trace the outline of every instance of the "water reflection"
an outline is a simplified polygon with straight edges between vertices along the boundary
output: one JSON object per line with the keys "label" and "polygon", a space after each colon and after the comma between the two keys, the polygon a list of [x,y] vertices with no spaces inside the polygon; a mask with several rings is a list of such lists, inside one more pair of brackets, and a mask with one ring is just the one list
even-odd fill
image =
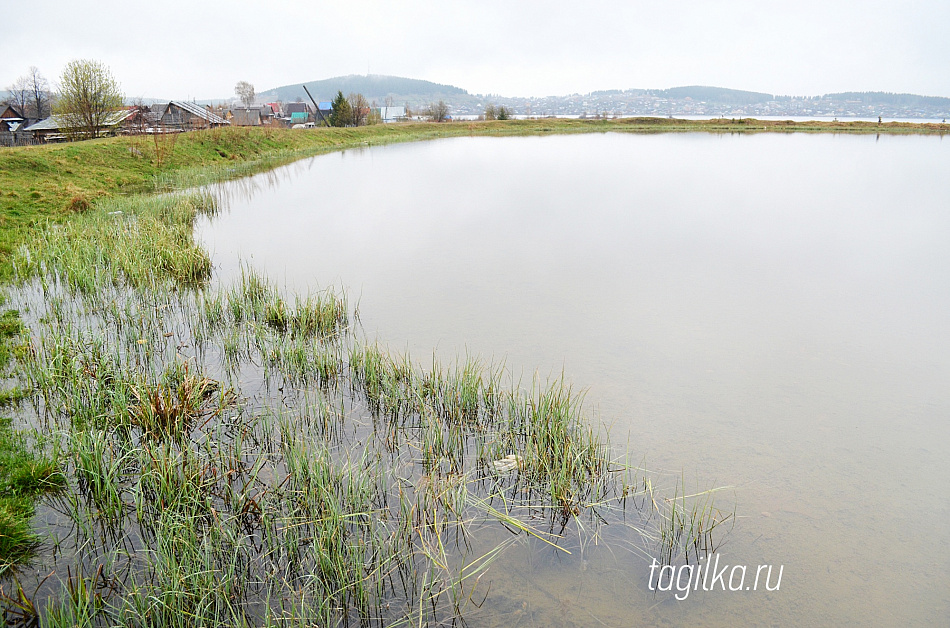
{"label": "water reflection", "polygon": [[684,475],[698,486],[735,485],[740,521],[724,551],[733,563],[786,565],[781,592],[698,594],[681,603],[655,599],[646,587],[647,564],[634,557],[619,559],[615,568],[596,573],[553,567],[537,576],[515,556],[494,577],[534,582],[507,602],[528,621],[541,621],[531,608],[571,602],[575,611],[547,614],[582,625],[592,616],[609,625],[636,623],[761,624],[765,623],[934,624],[949,616],[950,462],[941,449],[950,437],[950,322],[950,226],[945,179],[950,157],[939,138],[831,135],[691,135],[600,135],[536,138],[467,138],[327,155],[295,164],[231,194],[229,214],[200,228],[223,281],[234,276],[244,258],[298,291],[335,284],[360,297],[363,325],[395,348],[448,359],[466,352],[503,359],[515,370],[567,373],[612,426],[612,437],[643,455],[648,467]]}

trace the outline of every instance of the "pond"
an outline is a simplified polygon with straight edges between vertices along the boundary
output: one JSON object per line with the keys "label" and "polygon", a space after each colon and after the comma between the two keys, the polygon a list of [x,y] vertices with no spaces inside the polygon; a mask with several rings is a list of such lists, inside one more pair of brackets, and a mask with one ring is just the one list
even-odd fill
{"label": "pond", "polygon": [[[297,293],[335,285],[358,302],[362,329],[396,351],[452,363],[458,356],[478,356],[530,379],[566,376],[610,432],[646,468],[696,491],[717,488],[716,505],[736,512],[735,525],[716,552],[722,565],[749,567],[743,591],[693,589],[685,600],[655,589],[648,558],[613,547],[591,568],[561,568],[512,549],[488,573],[496,582],[488,601],[525,624],[544,622],[534,609],[547,608],[562,625],[733,625],[737,624],[934,625],[950,617],[950,459],[944,450],[950,439],[950,189],[950,144],[937,137],[815,135],[593,134],[526,138],[465,138],[352,150],[321,156],[221,187],[226,211],[200,224],[199,237],[211,251],[218,281],[232,282],[246,261]],[[771,588],[748,586],[758,565],[774,566]]]}

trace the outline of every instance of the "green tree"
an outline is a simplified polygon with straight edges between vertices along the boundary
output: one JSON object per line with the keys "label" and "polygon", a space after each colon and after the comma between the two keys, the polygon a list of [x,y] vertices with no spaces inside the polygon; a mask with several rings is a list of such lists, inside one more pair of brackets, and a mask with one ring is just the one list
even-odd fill
{"label": "green tree", "polygon": [[330,122],[331,126],[340,127],[348,126],[352,122],[352,117],[350,105],[348,101],[341,91],[338,91],[338,96],[332,101],[332,108],[330,116]]}
{"label": "green tree", "polygon": [[61,117],[64,132],[72,139],[93,138],[100,136],[104,129],[114,123],[116,114],[123,106],[123,97],[119,86],[106,65],[94,60],[73,60],[67,64],[60,78],[60,94],[54,112]]}
{"label": "green tree", "polygon": [[511,119],[511,110],[505,106],[498,106],[496,113],[496,120],[507,120]]}

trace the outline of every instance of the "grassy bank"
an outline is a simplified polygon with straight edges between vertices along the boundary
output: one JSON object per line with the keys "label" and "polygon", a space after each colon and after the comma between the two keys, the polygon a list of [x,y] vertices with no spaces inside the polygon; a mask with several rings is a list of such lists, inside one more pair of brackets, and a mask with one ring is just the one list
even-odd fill
{"label": "grassy bank", "polygon": [[0,278],[10,276],[9,257],[15,248],[35,235],[48,221],[62,221],[70,215],[84,211],[100,198],[152,190],[205,175],[217,179],[240,176],[310,155],[362,145],[421,140],[463,135],[523,135],[552,133],[619,132],[685,132],[696,131],[716,133],[799,132],[925,134],[950,134],[950,125],[853,122],[765,122],[749,119],[692,121],[658,118],[634,118],[613,120],[569,120],[557,119],[425,124],[380,125],[350,129],[315,129],[310,131],[256,128],[230,128],[186,133],[160,145],[148,137],[118,137],[68,144],[0,149]]}

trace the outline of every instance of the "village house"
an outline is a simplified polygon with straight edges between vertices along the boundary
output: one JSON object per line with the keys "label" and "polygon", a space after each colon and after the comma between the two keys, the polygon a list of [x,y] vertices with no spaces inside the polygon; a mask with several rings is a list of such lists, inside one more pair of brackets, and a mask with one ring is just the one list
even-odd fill
{"label": "village house", "polygon": [[230,110],[225,116],[233,126],[262,126],[264,123],[264,118],[261,107],[249,107],[245,108],[235,108]]}
{"label": "village house", "polygon": [[32,134],[27,132],[26,128],[35,121],[27,118],[17,109],[10,104],[0,114],[0,146],[15,146],[33,143]]}
{"label": "village house", "polygon": [[[60,115],[53,115],[26,128],[25,131],[31,133],[34,140],[40,142],[58,142],[68,140],[70,133],[70,126],[66,118]],[[126,121],[134,114],[134,109],[124,109],[109,113],[103,121],[103,127],[100,132],[100,136],[106,136],[117,135],[123,131]]]}
{"label": "village house", "polygon": [[379,108],[380,120],[384,123],[393,123],[407,120],[406,110],[405,106],[391,106],[387,107],[385,106]]}
{"label": "village house", "polygon": [[230,124],[227,120],[203,107],[195,103],[180,101],[170,101],[165,107],[160,119],[160,124],[168,129],[183,130],[191,130],[216,127]]}

